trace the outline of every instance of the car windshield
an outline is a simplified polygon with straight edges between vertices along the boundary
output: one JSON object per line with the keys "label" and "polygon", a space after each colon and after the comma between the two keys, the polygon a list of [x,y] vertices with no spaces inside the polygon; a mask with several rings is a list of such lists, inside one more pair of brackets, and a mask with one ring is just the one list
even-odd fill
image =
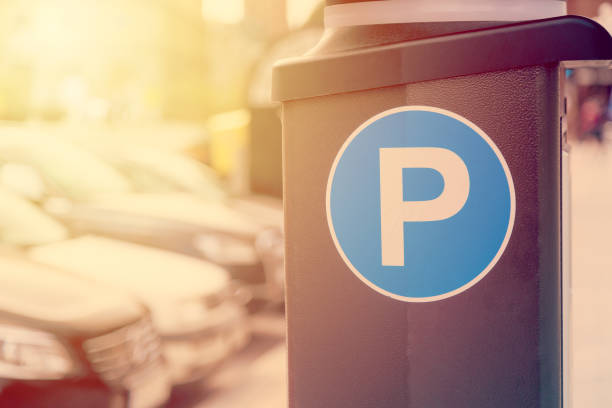
{"label": "car windshield", "polygon": [[0,188],[0,240],[2,244],[25,246],[44,244],[66,239],[68,235],[66,228],[61,224],[43,212],[35,205],[15,194],[7,190]]}
{"label": "car windshield", "polygon": [[55,193],[76,200],[88,200],[98,195],[124,193],[132,190],[129,181],[116,170],[96,157],[96,156],[69,143],[58,139],[51,135],[36,133],[26,128],[13,127],[0,130],[0,162],[18,163],[30,166],[38,170],[48,184],[49,193]]}
{"label": "car windshield", "polygon": [[189,192],[213,200],[219,200],[226,197],[216,176],[212,170],[205,165],[197,161],[181,155],[148,148],[130,148],[119,151],[114,154],[113,161],[117,169],[130,179],[135,190],[148,193],[171,192]]}

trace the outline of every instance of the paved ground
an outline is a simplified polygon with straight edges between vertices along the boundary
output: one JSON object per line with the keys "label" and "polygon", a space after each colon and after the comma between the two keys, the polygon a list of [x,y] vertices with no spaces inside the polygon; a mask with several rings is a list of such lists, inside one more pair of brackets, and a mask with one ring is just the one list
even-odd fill
{"label": "paved ground", "polygon": [[285,320],[279,310],[261,312],[253,317],[251,324],[253,332],[253,340],[248,347],[225,364],[218,373],[207,381],[177,390],[173,394],[171,399],[167,406],[173,408],[286,408],[286,374]]}
{"label": "paved ground", "polygon": [[235,408],[239,407],[260,408],[283,408],[287,406],[286,399],[286,366],[285,325],[284,319],[275,314],[263,315],[256,318],[253,325],[256,339],[260,344],[267,343],[269,348],[252,360],[247,354],[231,364],[210,383],[215,392],[206,402],[198,406],[198,408]]}
{"label": "paved ground", "polygon": [[612,149],[603,149],[595,145],[581,145],[574,148],[571,155],[572,192],[572,259],[573,299],[572,303],[573,321],[572,371],[574,408],[591,407],[612,407]]}

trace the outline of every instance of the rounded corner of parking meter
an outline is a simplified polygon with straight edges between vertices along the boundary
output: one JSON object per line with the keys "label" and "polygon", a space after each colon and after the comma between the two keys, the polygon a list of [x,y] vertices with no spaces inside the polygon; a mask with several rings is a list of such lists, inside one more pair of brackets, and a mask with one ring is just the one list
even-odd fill
{"label": "rounded corner of parking meter", "polygon": [[[494,24],[474,21],[435,22],[425,11],[435,3],[421,2],[411,11],[424,21],[401,23],[396,21],[407,9],[400,0],[368,2],[334,0],[326,12],[329,24],[324,40],[308,55],[275,66],[272,96],[283,103],[283,129],[287,304],[290,406],[413,407],[567,407],[570,401],[567,356],[567,273],[562,236],[567,177],[562,172],[563,69],[595,60],[612,60],[612,40],[608,32],[592,20],[570,16],[524,21],[498,21]],[[559,9],[561,0],[534,0],[544,10]],[[515,14],[521,12],[514,2],[496,2]],[[374,18],[386,19],[384,24],[371,25]]]}

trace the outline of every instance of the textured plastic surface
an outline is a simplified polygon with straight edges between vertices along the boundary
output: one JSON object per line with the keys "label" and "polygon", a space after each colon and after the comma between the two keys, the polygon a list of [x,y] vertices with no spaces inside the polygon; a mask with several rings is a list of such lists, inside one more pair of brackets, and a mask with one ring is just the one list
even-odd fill
{"label": "textured plastic surface", "polygon": [[282,61],[275,68],[273,83],[273,98],[277,100],[289,100],[376,88],[458,76],[573,60],[612,59],[612,40],[606,30],[591,20],[579,17],[569,16],[559,18],[514,24],[379,46],[372,46],[341,52],[318,55],[316,51],[305,57]]}
{"label": "textured plastic surface", "polygon": [[[287,297],[290,407],[350,407],[354,408],[437,407],[471,408],[476,407],[560,407],[561,378],[561,333],[559,205],[559,158],[558,65],[549,65],[294,101],[284,103],[284,123]],[[441,301],[422,304],[406,304],[378,294],[358,280],[344,263],[334,247],[326,221],[325,188],[332,161],[343,142],[362,122],[383,110],[404,105],[428,105],[450,110],[472,120],[494,140],[508,162],[516,185],[517,209],[514,232],[503,257],[483,281],[460,295]]]}
{"label": "textured plastic surface", "polygon": [[[611,59],[610,35],[588,20],[571,17],[419,39],[444,30],[443,26],[367,27],[333,31],[308,57],[283,64],[276,71],[276,96],[283,100],[283,121],[288,343],[289,347],[289,406],[293,408],[343,407],[360,408],[464,408],[485,407],[508,408],[561,408],[562,396],[561,190],[560,85],[561,59]],[[326,186],[332,163],[340,147],[357,127],[381,111],[407,105],[425,105],[452,111],[479,126],[498,146],[510,168],[516,191],[516,217],[513,234],[501,259],[481,282],[455,297],[428,303],[404,303],[381,295],[362,283],[348,268],[336,250],[328,228],[325,201]]]}

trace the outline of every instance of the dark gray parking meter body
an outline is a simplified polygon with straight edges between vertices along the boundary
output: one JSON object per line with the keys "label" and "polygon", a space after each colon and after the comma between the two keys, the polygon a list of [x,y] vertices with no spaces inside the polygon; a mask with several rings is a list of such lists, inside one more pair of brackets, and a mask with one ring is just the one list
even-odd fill
{"label": "dark gray parking meter body", "polygon": [[[562,228],[562,124],[565,108],[561,89],[564,73],[563,61],[612,59],[610,34],[592,21],[572,16],[518,23],[462,22],[367,25],[329,29],[318,47],[303,58],[282,62],[275,68],[274,97],[283,102],[284,178],[289,366],[289,402],[291,408],[475,407],[560,407],[564,405],[563,329]],[[368,127],[397,113],[434,112],[447,121],[455,117],[481,135],[505,162],[514,208],[507,238],[490,269],[460,290],[420,300],[409,296],[394,296],[391,289],[379,287],[355,261],[357,257],[338,232],[343,202],[334,205],[333,189],[343,170],[350,190],[359,190],[370,178],[356,166],[351,182],[351,173],[342,169],[342,160]],[[363,240],[358,230],[373,219],[381,225],[386,215],[384,209],[353,220],[356,241]],[[382,147],[380,155],[358,159],[366,169],[372,159],[376,169],[386,166]],[[473,165],[463,156],[469,174],[471,195],[478,181]],[[381,235],[373,234],[368,242],[355,244],[358,249],[380,246]],[[454,243],[469,246],[480,237],[469,237]],[[380,258],[369,257],[364,262],[380,262]],[[410,133],[410,116],[403,126]],[[347,199],[347,208],[357,204]]]}

